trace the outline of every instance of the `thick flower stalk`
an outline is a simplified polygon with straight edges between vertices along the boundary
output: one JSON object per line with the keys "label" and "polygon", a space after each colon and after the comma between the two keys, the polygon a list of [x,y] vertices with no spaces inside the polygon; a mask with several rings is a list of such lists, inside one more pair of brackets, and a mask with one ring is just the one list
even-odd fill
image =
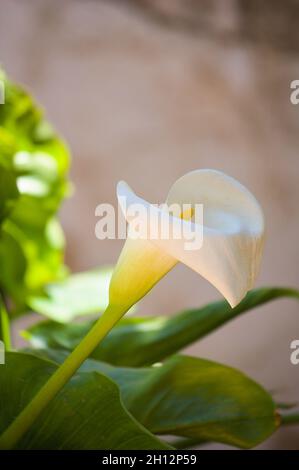
{"label": "thick flower stalk", "polygon": [[[197,170],[187,174],[174,183],[167,197],[166,205],[162,208],[157,207],[136,196],[132,190],[123,182],[118,184],[117,193],[121,208],[131,228],[136,230],[136,222],[144,231],[130,230],[112,277],[109,292],[109,306],[87,335],[3,434],[0,438],[0,448],[13,448],[30,428],[48,404],[68,381],[84,361],[130,307],[138,301],[170,270],[179,262],[184,263],[214,285],[233,307],[239,303],[253,285],[257,275],[262,253],[264,234],[264,224],[262,211],[254,196],[242,185],[231,177],[214,170]],[[161,220],[172,229],[171,233],[181,233],[181,236],[166,237],[160,225]],[[193,209],[198,204],[203,204],[203,220],[197,221]],[[136,205],[144,209],[137,218],[132,218],[131,208]],[[190,241],[194,236],[199,243],[189,249]],[[188,209],[184,211],[184,205],[188,205]],[[155,236],[151,236],[153,227]],[[176,209],[170,210],[175,205]]]}

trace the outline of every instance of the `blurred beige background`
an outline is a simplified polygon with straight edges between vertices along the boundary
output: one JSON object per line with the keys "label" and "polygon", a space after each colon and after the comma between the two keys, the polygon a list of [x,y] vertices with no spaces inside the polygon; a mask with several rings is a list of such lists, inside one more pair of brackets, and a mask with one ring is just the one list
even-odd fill
{"label": "blurred beige background", "polygon": [[[0,8],[0,61],[13,79],[26,85],[46,109],[49,117],[71,146],[73,157],[71,176],[76,188],[74,196],[64,205],[61,215],[68,243],[67,261],[74,271],[116,261],[121,245],[118,241],[97,241],[94,234],[96,205],[102,202],[116,203],[115,184],[120,179],[126,180],[139,194],[154,202],[163,201],[171,184],[182,174],[196,168],[218,168],[237,178],[253,191],[264,208],[267,225],[266,250],[258,285],[299,285],[299,228],[298,213],[299,191],[299,107],[290,103],[290,81],[299,78],[299,51],[291,19],[298,18],[298,10],[290,0],[285,6],[285,16],[272,5],[270,13],[242,10],[243,1],[222,0],[210,2],[157,1],[127,2],[36,0],[2,0]],[[291,300],[280,300],[239,318],[192,347],[187,351],[238,367],[275,392],[280,399],[295,401],[299,399],[299,367],[290,364],[290,341],[299,338],[298,303]],[[169,274],[140,305],[140,314],[167,314],[189,307],[196,307],[220,297],[215,289],[188,269],[180,266]],[[299,427],[295,426],[280,431],[260,448],[299,449]]]}

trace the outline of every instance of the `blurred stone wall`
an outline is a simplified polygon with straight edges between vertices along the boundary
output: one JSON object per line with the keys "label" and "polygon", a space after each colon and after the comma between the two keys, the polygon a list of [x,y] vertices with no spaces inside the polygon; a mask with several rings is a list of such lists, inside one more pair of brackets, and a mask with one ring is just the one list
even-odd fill
{"label": "blurred stone wall", "polygon": [[[267,240],[264,260],[258,285],[299,285],[298,218],[299,186],[299,108],[290,103],[290,81],[299,78],[298,31],[295,21],[298,16],[297,2],[251,2],[226,0],[197,2],[167,1],[116,1],[2,0],[0,6],[0,60],[11,77],[27,86],[45,107],[50,118],[69,143],[73,154],[72,176],[76,189],[73,197],[65,204],[61,215],[68,242],[67,261],[75,271],[116,261],[122,243],[118,241],[97,241],[94,234],[96,204],[103,202],[115,203],[115,184],[120,179],[126,180],[137,193],[154,202],[163,201],[171,184],[182,174],[196,168],[218,168],[237,178],[253,191],[264,208],[267,225]],[[238,319],[189,349],[193,353],[236,366],[276,392],[280,399],[299,400],[299,366],[290,365],[290,342],[299,336],[298,304],[290,300],[281,300],[265,306]],[[178,266],[140,304],[140,314],[168,314],[189,307],[195,307],[219,297],[218,292],[186,267]],[[279,432],[260,448],[299,448],[299,427],[291,427]]]}
{"label": "blurred stone wall", "polygon": [[127,0],[115,0],[119,5],[124,4],[131,5],[141,13],[164,26],[183,31],[186,34],[211,36],[230,41],[241,41],[258,45],[274,46],[277,50],[299,52],[299,31],[298,27],[299,13],[299,0],[249,0]]}

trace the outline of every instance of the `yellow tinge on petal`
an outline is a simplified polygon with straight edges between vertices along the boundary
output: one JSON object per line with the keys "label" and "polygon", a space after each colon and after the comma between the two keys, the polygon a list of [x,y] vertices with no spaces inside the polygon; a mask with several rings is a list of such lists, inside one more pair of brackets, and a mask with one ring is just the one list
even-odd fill
{"label": "yellow tinge on petal", "polygon": [[[128,236],[121,253],[114,271],[110,284],[109,294],[110,296],[110,303],[115,305],[120,304],[128,308],[133,305],[140,299],[165,275],[178,263],[177,259],[171,256],[164,250],[155,245],[151,240],[145,239],[133,239]],[[117,192],[119,198],[126,197],[132,203],[140,202],[134,196],[132,199],[132,190],[124,183],[119,183]],[[192,207],[180,213],[180,217],[186,220],[191,219],[193,214]]]}
{"label": "yellow tinge on petal", "polygon": [[110,303],[115,305],[120,304],[125,305],[128,309],[144,296],[153,286],[177,264],[177,260],[163,251],[147,240],[135,240],[128,238],[126,241],[116,266],[111,280],[109,293],[110,297]]}

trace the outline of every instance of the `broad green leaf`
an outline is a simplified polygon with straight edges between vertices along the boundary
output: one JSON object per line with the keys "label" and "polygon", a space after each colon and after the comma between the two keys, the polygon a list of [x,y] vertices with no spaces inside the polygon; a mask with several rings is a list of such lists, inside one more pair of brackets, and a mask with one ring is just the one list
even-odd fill
{"label": "broad green leaf", "polygon": [[[190,310],[168,317],[123,318],[119,323],[101,343],[92,354],[93,358],[108,362],[116,365],[133,366],[149,365],[159,361],[169,356],[208,334],[225,323],[242,314],[269,301],[283,297],[299,298],[298,290],[276,287],[278,288],[261,288],[252,290],[238,306],[232,309],[226,301],[221,301],[209,304],[201,308]],[[89,330],[93,323],[87,322],[63,326],[54,322],[42,322],[30,328],[24,335],[34,345],[38,347],[45,347],[72,350]]]}
{"label": "broad green leaf", "polygon": [[28,301],[29,306],[35,311],[51,318],[59,322],[67,322],[72,320],[78,316],[94,314],[102,312],[106,307],[108,303],[108,296],[109,284],[112,272],[112,268],[107,267],[74,274],[61,281],[47,285],[43,296],[32,296]]}
{"label": "broad green leaf", "polygon": [[[123,449],[167,449],[171,448],[152,435],[134,419],[124,407],[120,399],[118,387],[108,378],[99,373],[78,373],[48,406],[29,431],[18,444],[17,448],[26,449],[106,449],[110,450]],[[57,366],[53,363],[24,353],[6,353],[6,365],[1,365],[0,382],[0,433],[3,432],[55,370]]]}
{"label": "broad green leaf", "polygon": [[[120,388],[123,402],[136,419],[153,433],[161,435],[174,435],[225,443],[244,448],[254,447],[273,433],[278,426],[278,422],[273,401],[270,395],[259,385],[237,370],[211,361],[185,356],[174,356],[163,364],[146,368],[124,368],[112,366],[102,362],[90,359],[85,362],[80,370],[92,372],[97,371],[111,378]],[[44,354],[59,363],[63,361],[67,354],[66,352],[45,350],[36,353]]]}

